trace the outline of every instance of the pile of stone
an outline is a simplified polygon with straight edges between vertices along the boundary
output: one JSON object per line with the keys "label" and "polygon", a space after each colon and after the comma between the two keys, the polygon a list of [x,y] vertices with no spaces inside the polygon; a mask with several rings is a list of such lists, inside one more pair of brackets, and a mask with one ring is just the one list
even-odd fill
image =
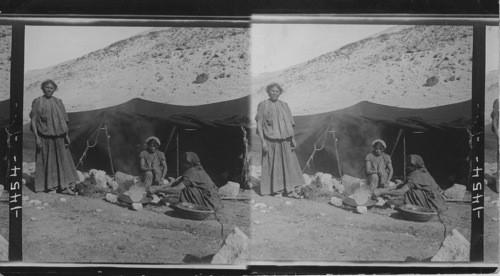
{"label": "pile of stone", "polygon": [[221,197],[233,198],[237,197],[240,188],[240,184],[236,183],[237,182],[228,181],[228,183],[218,189],[218,192]]}

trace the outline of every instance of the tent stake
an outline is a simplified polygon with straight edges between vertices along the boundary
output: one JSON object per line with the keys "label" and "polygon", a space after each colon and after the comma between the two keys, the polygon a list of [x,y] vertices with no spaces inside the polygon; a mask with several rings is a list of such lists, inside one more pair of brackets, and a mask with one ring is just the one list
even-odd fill
{"label": "tent stake", "polygon": [[110,147],[110,137],[107,130],[107,126],[105,125],[104,124],[104,129],[106,137],[107,144],[107,148],[109,157],[111,170],[113,176],[115,174],[114,170],[112,157]]}
{"label": "tent stake", "polygon": [[403,140],[403,159],[404,157],[403,162],[404,166],[403,171],[404,175],[404,179],[406,182],[406,133],[404,133]]}

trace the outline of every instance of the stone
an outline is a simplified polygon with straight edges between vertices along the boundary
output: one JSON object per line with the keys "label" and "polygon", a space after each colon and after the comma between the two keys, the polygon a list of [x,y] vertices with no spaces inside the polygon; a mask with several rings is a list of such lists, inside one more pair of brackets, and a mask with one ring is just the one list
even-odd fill
{"label": "stone", "polygon": [[226,239],[223,244],[221,248],[213,258],[211,264],[246,264],[249,257],[249,249],[250,241],[249,237],[242,232],[238,227],[235,227],[231,233]]}
{"label": "stone", "polygon": [[43,207],[39,206],[35,208],[38,210],[40,210],[45,209]]}
{"label": "stone", "polygon": [[269,206],[268,208],[269,210],[273,210],[275,208],[273,206]]}
{"label": "stone", "polygon": [[341,183],[336,180],[337,182],[338,183],[334,183],[334,187],[337,191],[338,193],[343,194],[345,192],[345,188]]}
{"label": "stone", "polygon": [[77,170],[78,179],[78,183],[82,182],[86,179],[85,178],[82,172]]}
{"label": "stone", "polygon": [[112,181],[114,180],[110,177],[111,176],[105,175],[105,176],[106,181],[108,184]]}
{"label": "stone", "polygon": [[325,216],[327,214],[323,212],[322,213],[321,211],[320,216]]}
{"label": "stone", "polygon": [[49,205],[49,204],[47,202],[42,205],[47,206]]}
{"label": "stone", "polygon": [[251,199],[249,203],[253,205],[254,203],[255,205],[255,200],[253,198],[252,201]]}
{"label": "stone", "polygon": [[249,175],[250,181],[260,181],[261,175],[261,166],[259,166],[251,165],[249,171]]}
{"label": "stone", "polygon": [[24,162],[22,164],[22,173],[25,174],[31,175],[32,174],[36,171],[36,163],[34,162],[30,163]]}
{"label": "stone", "polygon": [[326,191],[333,192],[333,187],[334,183],[332,182],[333,178],[331,174],[324,173],[320,172],[319,172],[315,174],[316,181],[316,185]]}
{"label": "stone", "polygon": [[155,204],[159,203],[161,200],[156,194],[153,194],[152,196],[152,200],[151,202]]}
{"label": "stone", "polygon": [[42,201],[41,201],[37,199],[33,199],[35,200],[31,200],[30,199],[29,204],[37,205],[42,204]]}
{"label": "stone", "polygon": [[25,178],[22,178],[22,185],[26,185],[27,182]]}
{"label": "stone", "polygon": [[1,234],[0,236],[0,261],[8,261],[8,255],[9,243]]}
{"label": "stone", "polygon": [[34,221],[38,220],[34,217],[31,217],[30,220]]}
{"label": "stone", "polygon": [[356,212],[360,214],[364,214],[367,213],[367,207],[365,206],[357,206],[356,208]]}
{"label": "stone", "polygon": [[269,206],[267,204],[263,203],[257,203],[253,206],[256,208],[266,208]]}
{"label": "stone", "polygon": [[118,196],[114,195],[110,193],[107,193],[105,197],[105,200],[111,203],[117,203],[118,201]]}
{"label": "stone", "polygon": [[381,197],[377,197],[377,203],[374,205],[379,206],[384,206],[386,201],[382,198]]}
{"label": "stone", "polygon": [[84,172],[83,175],[84,179],[89,179],[90,178],[90,174],[88,172]]}
{"label": "stone", "polygon": [[456,229],[452,229],[452,234],[447,236],[444,241],[442,245],[436,254],[432,257],[431,261],[436,262],[470,262],[470,242],[462,235]]}
{"label": "stone", "polygon": [[101,210],[103,209],[96,209],[96,213],[97,211],[98,213],[103,211]]}
{"label": "stone", "polygon": [[463,199],[464,196],[466,191],[466,186],[460,184],[456,184],[456,182],[453,186],[448,189],[447,188],[444,192],[444,195],[449,199],[455,199],[459,200]]}
{"label": "stone", "polygon": [[132,209],[136,211],[139,211],[143,209],[143,207],[142,203],[133,203],[132,205]]}
{"label": "stone", "polygon": [[261,225],[263,223],[257,220],[256,221],[255,219],[254,224],[259,225]]}
{"label": "stone", "polygon": [[363,184],[362,185],[363,180],[358,178],[353,177],[346,174],[345,173],[342,177],[341,183],[344,187],[347,194],[351,194],[356,190],[360,188]]}
{"label": "stone", "polygon": [[22,199],[24,201],[29,201],[30,197],[28,196],[23,196]]}
{"label": "stone", "polygon": [[119,187],[118,191],[126,191],[130,189],[135,183],[136,181],[136,177],[117,171],[119,172],[116,172],[114,177],[114,181],[118,183]]}
{"label": "stone", "polygon": [[491,197],[489,196],[485,196],[484,199],[485,202],[491,202]]}
{"label": "stone", "polygon": [[228,183],[221,187],[220,187],[218,191],[220,196],[223,197],[228,197],[233,198],[237,196],[240,188],[240,184],[236,183],[237,182],[228,181]]}
{"label": "stone", "polygon": [[312,180],[310,176],[306,174],[303,174],[303,176],[305,184],[302,186],[309,186],[312,182]]}
{"label": "stone", "polygon": [[285,204],[286,205],[290,206],[291,205],[293,204],[289,201],[286,201]]}
{"label": "stone", "polygon": [[116,190],[120,187],[119,186],[117,182],[112,180],[113,181],[108,182],[108,185],[113,189],[111,190]]}
{"label": "stone", "polygon": [[332,197],[330,201],[330,204],[334,206],[337,206],[338,207],[342,205],[343,203],[342,199],[336,197]]}
{"label": "stone", "polygon": [[89,172],[91,176],[91,179],[94,184],[95,185],[102,188],[107,188],[106,174],[104,171],[95,169],[91,169]]}
{"label": "stone", "polygon": [[67,200],[67,199],[63,197],[61,198],[60,199],[61,202],[66,202]]}

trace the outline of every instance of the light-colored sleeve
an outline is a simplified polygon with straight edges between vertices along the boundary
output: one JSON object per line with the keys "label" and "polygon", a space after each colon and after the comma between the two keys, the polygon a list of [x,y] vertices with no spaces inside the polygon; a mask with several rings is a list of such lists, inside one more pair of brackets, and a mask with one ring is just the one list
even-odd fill
{"label": "light-colored sleeve", "polygon": [[391,157],[389,155],[385,154],[384,156],[384,160],[386,164],[388,164],[392,163]]}
{"label": "light-colored sleeve", "polygon": [[69,118],[65,109],[65,107],[63,103],[62,104],[62,100],[58,99],[57,99],[58,104],[60,107],[63,113],[63,115],[65,119],[66,122],[69,122]]}
{"label": "light-colored sleeve", "polygon": [[285,105],[288,115],[289,119],[292,126],[295,126],[295,122],[292,114],[288,104],[285,102],[284,101]]}

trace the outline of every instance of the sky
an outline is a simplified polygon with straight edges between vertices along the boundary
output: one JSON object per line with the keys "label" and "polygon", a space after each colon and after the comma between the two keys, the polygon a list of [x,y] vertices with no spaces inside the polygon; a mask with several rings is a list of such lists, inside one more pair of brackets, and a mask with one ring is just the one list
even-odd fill
{"label": "sky", "polygon": [[25,71],[44,68],[79,57],[96,50],[104,48],[113,43],[150,29],[152,27],[113,27],[75,26],[26,26],[25,35]]}
{"label": "sky", "polygon": [[[343,46],[396,26],[392,25],[347,25],[299,24],[253,24],[251,32],[252,42],[251,46],[252,66],[252,75],[257,76],[262,73],[277,71],[306,61],[321,55],[335,50]],[[498,54],[499,45],[498,42],[498,27],[487,27],[486,70],[487,72],[498,68],[499,59]]]}

